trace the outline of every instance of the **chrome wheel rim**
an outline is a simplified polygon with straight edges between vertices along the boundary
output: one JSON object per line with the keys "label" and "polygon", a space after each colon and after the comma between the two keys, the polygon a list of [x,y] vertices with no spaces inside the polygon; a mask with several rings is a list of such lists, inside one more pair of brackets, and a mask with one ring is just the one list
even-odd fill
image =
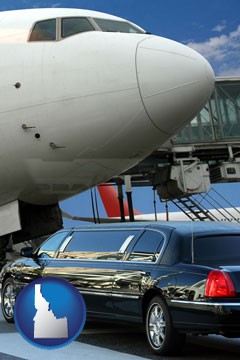
{"label": "chrome wheel rim", "polygon": [[12,318],[14,315],[14,307],[16,295],[13,284],[9,284],[5,287],[3,297],[3,309],[5,314],[8,318]]}
{"label": "chrome wheel rim", "polygon": [[149,313],[148,329],[149,337],[151,342],[155,348],[160,348],[162,345],[165,339],[166,333],[166,328],[165,317],[162,309],[160,305],[158,304],[154,304],[151,309]]}

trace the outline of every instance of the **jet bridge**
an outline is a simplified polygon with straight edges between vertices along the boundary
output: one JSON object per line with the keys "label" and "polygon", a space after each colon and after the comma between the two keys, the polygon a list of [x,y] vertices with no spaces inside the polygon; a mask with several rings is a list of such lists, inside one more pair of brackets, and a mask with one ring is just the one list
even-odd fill
{"label": "jet bridge", "polygon": [[[228,77],[226,78],[216,78],[215,87],[212,96],[198,115],[174,137],[160,148],[155,151],[147,158],[134,167],[118,177],[111,180],[119,185],[124,184],[124,177],[127,175],[131,177],[131,186],[151,186],[157,190],[161,200],[172,200],[182,211],[188,203],[189,209],[195,214],[192,219],[205,220],[211,216],[207,210],[203,208],[196,210],[194,194],[205,194],[211,189],[211,183],[234,182],[240,181],[240,77]],[[189,198],[191,198],[191,205],[189,205]],[[228,213],[225,218],[228,219]]]}

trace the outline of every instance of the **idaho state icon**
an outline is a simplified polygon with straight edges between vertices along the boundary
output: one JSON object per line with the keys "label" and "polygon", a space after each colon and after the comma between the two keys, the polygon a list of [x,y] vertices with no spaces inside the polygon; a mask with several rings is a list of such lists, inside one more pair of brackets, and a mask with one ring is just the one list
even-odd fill
{"label": "idaho state icon", "polygon": [[14,309],[14,318],[16,326],[21,335],[31,344],[42,348],[53,349],[67,345],[79,336],[84,326],[86,318],[86,306],[81,294],[73,285],[62,279],[50,277],[34,280],[24,288],[17,297]]}

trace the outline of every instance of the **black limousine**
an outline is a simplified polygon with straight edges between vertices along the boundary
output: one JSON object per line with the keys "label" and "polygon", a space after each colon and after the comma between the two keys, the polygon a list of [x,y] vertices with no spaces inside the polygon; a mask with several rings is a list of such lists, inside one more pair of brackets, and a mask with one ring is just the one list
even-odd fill
{"label": "black limousine", "polygon": [[62,277],[77,287],[85,299],[87,310],[87,319],[119,321],[145,324],[148,342],[153,351],[162,355],[179,351],[184,343],[186,333],[201,334],[219,334],[229,337],[240,337],[240,228],[238,224],[212,222],[164,222],[160,223],[136,223],[105,225],[94,225],[68,230],[62,230],[53,235],[32,254],[29,248],[21,250],[24,257],[3,267],[0,278],[2,285],[2,311],[6,321],[13,322],[15,298],[24,286],[36,278],[49,276]]}

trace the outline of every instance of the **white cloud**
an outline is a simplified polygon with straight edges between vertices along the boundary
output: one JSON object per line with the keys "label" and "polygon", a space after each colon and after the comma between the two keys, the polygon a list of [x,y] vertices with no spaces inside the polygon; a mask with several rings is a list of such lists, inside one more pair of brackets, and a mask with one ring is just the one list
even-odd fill
{"label": "white cloud", "polygon": [[224,19],[223,21],[212,29],[212,31],[217,32],[222,32],[226,27],[226,22]]}
{"label": "white cloud", "polygon": [[56,8],[62,5],[61,4],[59,1],[59,3],[55,3],[51,5],[52,8]]}
{"label": "white cloud", "polygon": [[32,8],[40,8],[41,7],[41,3],[36,3],[32,5]]}
{"label": "white cloud", "polygon": [[218,76],[240,76],[240,65],[234,67],[234,65],[230,66],[229,65],[224,63],[219,68]]}
{"label": "white cloud", "polygon": [[227,34],[222,34],[218,36],[212,37],[207,40],[202,42],[198,42],[190,41],[187,45],[191,47],[200,53],[207,58],[212,65],[217,75],[223,75],[223,73],[228,73],[232,71],[232,75],[240,74],[239,70],[240,66],[240,24],[235,30]]}
{"label": "white cloud", "polygon": [[40,1],[36,0],[34,4],[32,0],[23,0],[23,1],[26,5],[29,4],[30,4],[29,8],[40,8],[44,7],[49,8],[47,7],[55,8],[61,6],[61,3],[59,2],[55,2],[57,3],[50,4],[49,1]]}

